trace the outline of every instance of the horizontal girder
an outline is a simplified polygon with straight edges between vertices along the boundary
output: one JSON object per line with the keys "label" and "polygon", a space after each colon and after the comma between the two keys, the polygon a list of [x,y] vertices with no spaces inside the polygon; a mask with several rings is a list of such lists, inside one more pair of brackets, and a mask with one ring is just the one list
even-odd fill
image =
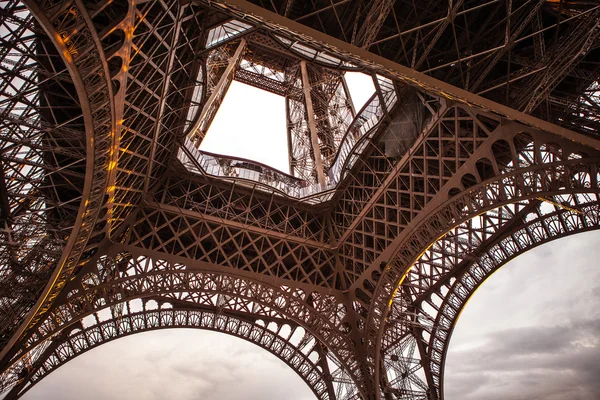
{"label": "horizontal girder", "polygon": [[[583,132],[587,131],[587,123],[571,125],[564,121],[563,114],[586,102],[581,93],[598,79],[598,36],[600,11],[596,3],[587,1],[553,2],[547,1],[518,1],[506,2],[494,0],[481,1],[465,0],[448,2],[440,1],[416,2],[407,0],[362,2],[358,1],[318,1],[302,5],[297,2],[276,1],[252,0],[257,5],[333,37],[366,48],[373,53],[459,87],[519,110],[526,110],[551,121]],[[552,107],[551,97],[564,97],[570,102],[566,105]],[[600,111],[596,103],[593,111],[597,119]]]}

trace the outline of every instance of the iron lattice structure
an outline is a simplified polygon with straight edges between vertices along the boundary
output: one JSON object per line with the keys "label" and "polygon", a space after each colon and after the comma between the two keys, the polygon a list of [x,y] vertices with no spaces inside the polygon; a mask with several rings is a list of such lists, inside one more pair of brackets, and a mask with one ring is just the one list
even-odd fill
{"label": "iron lattice structure", "polygon": [[[298,373],[320,399],[443,399],[444,358],[459,314],[474,290],[495,270],[524,251],[557,238],[597,228],[600,224],[600,102],[600,5],[587,0],[451,0],[447,1],[275,0],[264,1],[152,0],[5,0],[0,3],[0,114],[0,390],[16,399],[60,365],[90,349],[123,336],[154,329],[185,327],[214,330],[243,338],[273,353]],[[198,148],[233,79],[285,97],[290,171],[277,171],[255,162],[203,152]],[[375,92],[362,109],[354,109],[343,74],[354,69],[372,76]]]}

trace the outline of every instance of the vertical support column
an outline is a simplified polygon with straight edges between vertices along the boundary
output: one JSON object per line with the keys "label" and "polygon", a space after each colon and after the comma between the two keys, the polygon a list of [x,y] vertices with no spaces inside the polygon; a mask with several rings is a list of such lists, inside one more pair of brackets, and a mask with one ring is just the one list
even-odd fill
{"label": "vertical support column", "polygon": [[323,191],[326,187],[321,154],[318,141],[316,123],[312,101],[311,96],[311,88],[305,61],[301,61],[301,65],[302,81],[305,100],[308,117],[308,120],[311,137],[311,141],[315,163],[317,171],[318,181]]}
{"label": "vertical support column", "polygon": [[356,117],[356,110],[347,82],[345,78],[345,75],[342,75],[341,80],[342,85],[352,112],[352,117]]}
{"label": "vertical support column", "polygon": [[286,118],[286,132],[287,136],[288,156],[288,161],[289,171],[290,175],[294,176],[294,167],[292,164],[293,156],[293,152],[292,145],[293,147],[292,139],[291,135],[292,135],[291,131],[292,127],[291,126],[290,107],[289,103],[290,101],[289,97],[285,96]]}
{"label": "vertical support column", "polygon": [[168,47],[168,56],[167,67],[165,71],[165,76],[161,90],[158,114],[152,135],[152,145],[147,167],[147,173],[144,182],[144,194],[148,193],[151,185],[151,179],[155,161],[158,143],[168,99],[171,88],[171,79],[175,65],[176,57],[176,52],[178,47],[182,21],[186,5],[177,8],[177,13],[170,44],[162,43]]}
{"label": "vertical support column", "polygon": [[385,116],[388,121],[391,120],[385,101],[382,90],[377,77],[377,74],[373,73],[372,78],[377,95],[381,104],[382,109],[384,112]]}
{"label": "vertical support column", "polygon": [[197,141],[196,146],[203,138],[205,133],[201,128],[208,125],[204,124],[206,118],[210,119],[216,114],[216,110],[222,101],[229,86],[233,80],[234,73],[242,58],[246,45],[246,40],[242,38],[234,54],[230,59],[228,64],[218,83],[204,105],[195,126],[192,131],[193,131],[192,141]]}
{"label": "vertical support column", "polygon": [[8,199],[8,194],[2,162],[0,162],[0,221],[6,219],[10,216],[10,207]]}

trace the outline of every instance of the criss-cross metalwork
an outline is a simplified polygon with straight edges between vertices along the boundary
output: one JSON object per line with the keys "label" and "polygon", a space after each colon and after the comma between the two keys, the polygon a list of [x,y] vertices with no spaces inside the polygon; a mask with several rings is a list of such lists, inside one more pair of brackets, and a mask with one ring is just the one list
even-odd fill
{"label": "criss-cross metalwork", "polygon": [[[588,1],[514,0],[389,1],[333,0],[224,0],[158,1],[6,0],[0,5],[0,391],[16,399],[55,369],[91,348],[130,334],[163,328],[184,327],[213,330],[243,338],[274,354],[293,369],[320,399],[443,399],[444,363],[452,331],[464,306],[477,287],[506,262],[541,243],[600,227],[600,64],[600,6]],[[202,151],[202,142],[234,80],[285,98],[289,169],[282,172],[254,161]],[[371,78],[375,93],[357,110],[346,79],[347,72],[362,72]]]}

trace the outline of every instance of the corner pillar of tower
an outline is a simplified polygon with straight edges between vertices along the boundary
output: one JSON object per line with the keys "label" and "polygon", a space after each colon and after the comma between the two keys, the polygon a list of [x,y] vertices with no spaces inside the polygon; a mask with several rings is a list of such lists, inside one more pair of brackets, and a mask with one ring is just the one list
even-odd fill
{"label": "corner pillar of tower", "polygon": [[229,59],[229,63],[209,97],[203,106],[194,128],[189,131],[193,133],[191,139],[196,142],[196,145],[199,145],[203,138],[205,133],[201,131],[205,121],[208,118],[212,118],[214,115],[213,111],[222,101],[232,81],[235,70],[240,63],[246,48],[246,40],[242,38],[233,56]]}
{"label": "corner pillar of tower", "polygon": [[286,133],[288,156],[288,163],[289,171],[290,175],[295,176],[295,173],[293,159],[294,159],[293,152],[292,127],[290,112],[290,99],[286,94],[285,98],[286,118]]}
{"label": "corner pillar of tower", "polygon": [[355,357],[360,365],[361,374],[363,378],[362,386],[364,391],[363,394],[365,400],[372,400],[376,399],[377,384],[372,380],[373,376],[368,369],[368,365],[366,356],[367,352],[365,346],[365,338],[358,329],[359,323],[359,317],[353,305],[353,300],[349,290],[351,285],[347,280],[344,273],[344,266],[338,254],[336,254],[336,271],[340,281],[342,293],[338,300],[343,304],[346,310],[345,322],[351,327],[349,335],[351,340],[354,344]]}
{"label": "corner pillar of tower", "polygon": [[310,132],[311,141],[317,174],[318,180],[322,190],[326,189],[324,172],[321,154],[318,140],[316,122],[313,106],[311,95],[311,88],[306,65],[306,61],[302,60],[300,64],[301,65],[302,83],[304,94]]}

